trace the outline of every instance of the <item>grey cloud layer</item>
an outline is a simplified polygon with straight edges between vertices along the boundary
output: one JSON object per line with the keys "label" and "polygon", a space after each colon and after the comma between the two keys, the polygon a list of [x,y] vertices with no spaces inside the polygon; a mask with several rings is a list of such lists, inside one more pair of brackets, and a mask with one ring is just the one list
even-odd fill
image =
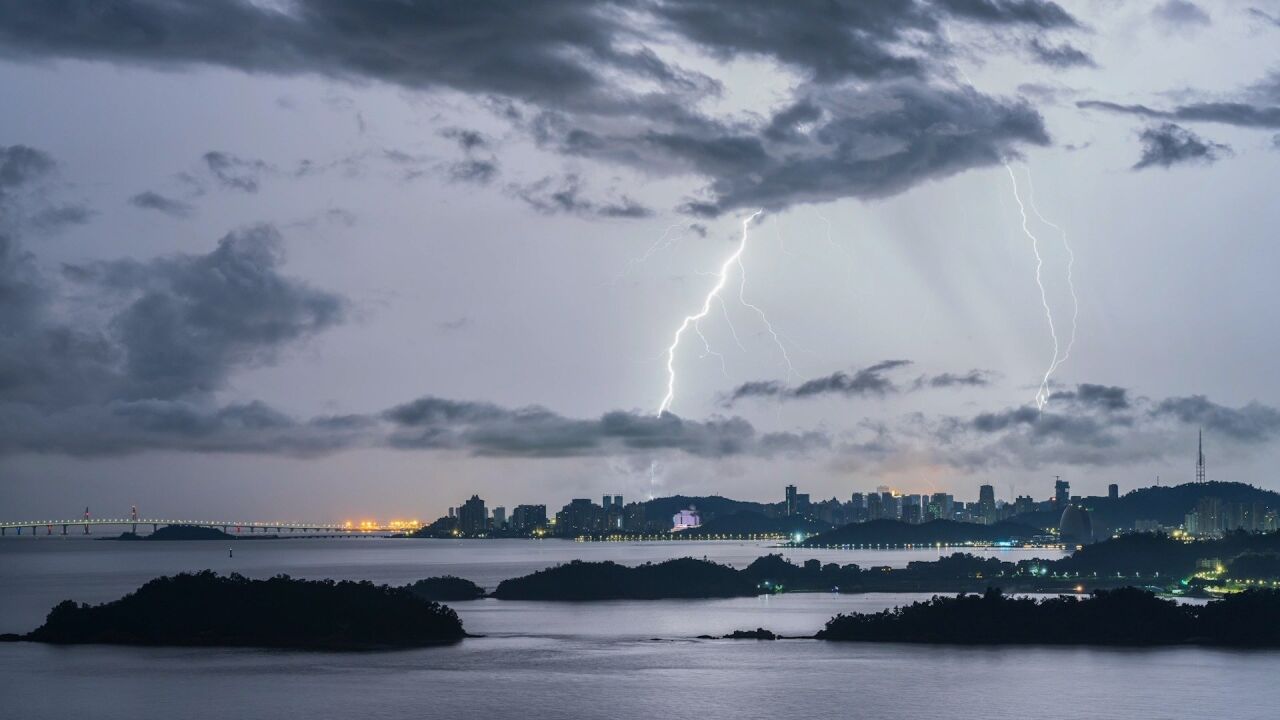
{"label": "grey cloud layer", "polygon": [[1238,93],[1236,98],[1228,101],[1210,100],[1185,103],[1166,110],[1157,109],[1141,104],[1125,104],[1096,100],[1084,100],[1076,103],[1079,108],[1094,109],[1155,119],[1186,122],[1210,122],[1249,128],[1271,129],[1280,128],[1280,70],[1272,70],[1263,78]]}
{"label": "grey cloud layer", "polygon": [[797,453],[829,445],[829,439],[821,433],[757,433],[747,421],[740,418],[714,418],[704,421],[690,421],[665,412],[662,416],[619,411],[611,412],[596,419],[570,419],[540,407],[509,409],[488,403],[464,402],[428,396],[391,409],[382,416],[394,425],[389,439],[392,446],[407,449],[439,449],[462,450],[478,456],[531,457],[568,457],[643,452],[678,451],[706,459],[747,454]]}
{"label": "grey cloud layer", "polygon": [[883,396],[908,390],[920,390],[926,388],[983,387],[991,384],[992,372],[975,369],[963,374],[945,373],[931,376],[921,375],[905,387],[895,382],[889,375],[892,371],[903,369],[913,364],[907,360],[887,360],[849,373],[839,371],[823,377],[811,379],[794,386],[778,381],[754,381],[741,384],[727,395],[723,401],[726,407],[744,399],[764,397],[785,400],[803,399],[827,395],[837,395],[847,397]]}
{"label": "grey cloud layer", "polygon": [[[280,274],[282,240],[274,227],[261,225],[228,234],[206,255],[173,255],[149,261],[120,260],[63,266],[62,277],[48,277],[17,238],[18,226],[5,221],[7,201],[0,196],[0,393],[0,453],[22,450],[87,454],[127,452],[148,448],[191,448],[244,446],[307,447],[313,428],[289,438],[298,425],[260,404],[218,407],[211,399],[236,368],[272,362],[282,348],[342,321],[345,302],[339,297]],[[6,149],[0,173],[7,191],[37,182],[53,165],[40,151]],[[76,302],[89,305],[78,313]]]}
{"label": "grey cloud layer", "polygon": [[194,211],[194,206],[184,201],[162,195],[153,191],[145,191],[132,196],[129,200],[129,204],[141,209],[153,210],[174,217],[182,218],[190,216]]}
{"label": "grey cloud layer", "polygon": [[1155,166],[1167,168],[1177,164],[1194,163],[1211,163],[1232,152],[1228,146],[1204,139],[1192,132],[1170,122],[1142,130],[1140,137],[1143,147],[1142,155],[1132,169],[1139,170]]}
{"label": "grey cloud layer", "polygon": [[1049,463],[1101,466],[1119,466],[1186,454],[1188,440],[1199,427],[1219,445],[1232,445],[1242,450],[1280,441],[1280,410],[1254,402],[1235,408],[1215,403],[1202,396],[1174,397],[1158,400],[1134,396],[1122,387],[1082,384],[1071,391],[1056,392],[1043,412],[1030,406],[981,413],[970,418],[947,418],[929,426],[920,436],[927,439],[936,461],[967,469],[1000,466],[1032,468]]}
{"label": "grey cloud layer", "polygon": [[47,176],[55,168],[55,163],[49,155],[40,150],[23,145],[0,146],[0,201],[4,200],[6,193]]}
{"label": "grey cloud layer", "polygon": [[[898,193],[920,182],[999,162],[1024,146],[1049,142],[1040,114],[1024,103],[933,83],[952,47],[943,23],[962,22],[1038,41],[1037,33],[1073,31],[1082,25],[1060,5],[1044,0],[875,0],[777,3],[765,0],[651,0],[632,3],[586,1],[441,3],[424,0],[302,0],[275,7],[240,0],[152,2],[121,0],[105,7],[87,0],[47,3],[0,0],[0,54],[14,59],[64,57],[174,66],[209,64],[250,71],[377,80],[418,89],[448,88],[501,101],[549,148],[654,170],[697,173],[710,183],[685,209],[708,216],[751,205],[770,209],[849,196],[880,197]],[[645,44],[670,40],[692,45],[717,58],[747,56],[774,60],[806,77],[794,107],[764,121],[713,119],[696,110],[699,100],[720,91],[717,81],[663,59]],[[210,153],[205,162],[222,184],[251,193],[265,170],[224,153]],[[486,183],[497,174],[492,159],[470,157],[449,170],[454,180]],[[1043,56],[1059,63],[1081,61],[1072,47],[1038,44]],[[627,217],[642,216],[634,206],[597,214]],[[471,135],[456,137],[468,153],[481,147]]]}

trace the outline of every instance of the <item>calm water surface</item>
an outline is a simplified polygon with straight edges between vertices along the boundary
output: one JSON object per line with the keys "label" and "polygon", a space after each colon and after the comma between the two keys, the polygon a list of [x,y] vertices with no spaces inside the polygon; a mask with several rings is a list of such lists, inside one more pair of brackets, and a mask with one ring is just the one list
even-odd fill
{"label": "calm water surface", "polygon": [[[275,651],[0,645],[0,707],[7,715],[110,718],[451,717],[650,718],[669,715],[715,718],[853,717],[1126,718],[1280,717],[1280,653],[1215,651],[1202,649],[1118,650],[1075,648],[955,648],[888,645],[844,645],[801,640],[770,642],[699,641],[693,636],[761,626],[786,634],[810,634],[836,612],[877,609],[913,600],[918,596],[801,594],[758,598],[688,601],[624,601],[586,604],[480,601],[454,604],[469,631],[485,635],[452,647],[400,652],[349,654]],[[595,543],[508,541],[286,540],[235,542],[235,558],[228,558],[226,543],[117,543],[51,538],[0,541],[0,632],[22,632],[37,626],[51,605],[64,598],[95,602],[116,598],[156,575],[205,568],[262,576],[285,572],[298,577],[366,579],[397,584],[448,572],[491,587],[502,580],[574,558],[611,559],[630,564],[690,554],[741,566],[772,549],[769,543]],[[935,551],[798,551],[783,551],[797,560],[901,566],[910,560],[935,558]],[[998,556],[1019,559],[1048,553],[1001,549]]]}

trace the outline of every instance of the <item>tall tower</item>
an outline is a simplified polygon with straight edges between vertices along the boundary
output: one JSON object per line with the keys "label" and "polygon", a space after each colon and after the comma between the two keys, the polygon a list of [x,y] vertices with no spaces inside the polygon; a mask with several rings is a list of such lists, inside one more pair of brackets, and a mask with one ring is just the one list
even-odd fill
{"label": "tall tower", "polygon": [[1203,452],[1203,433],[1201,429],[1199,433],[1199,438],[1198,455],[1196,469],[1196,483],[1202,483],[1206,482],[1206,467],[1205,456]]}

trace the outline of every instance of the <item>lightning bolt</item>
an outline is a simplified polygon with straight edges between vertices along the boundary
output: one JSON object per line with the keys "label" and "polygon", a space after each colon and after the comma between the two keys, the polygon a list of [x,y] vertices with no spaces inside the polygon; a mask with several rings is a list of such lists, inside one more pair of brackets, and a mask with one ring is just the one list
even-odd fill
{"label": "lightning bolt", "polygon": [[677,234],[673,236],[673,231],[678,229],[687,230],[692,227],[692,223],[678,223],[667,227],[659,238],[640,256],[629,259],[624,267],[613,279],[611,284],[615,286],[636,267],[645,263],[656,253],[678,244],[684,239],[683,235]]}
{"label": "lightning bolt", "polygon": [[1032,248],[1036,258],[1035,280],[1038,286],[1053,345],[1053,356],[1035,396],[1037,409],[1042,410],[1048,399],[1050,377],[1059,364],[1059,342],[1051,310],[1042,279],[1043,260],[1038,248],[1038,240],[1028,227],[1028,218],[1025,207],[1019,194],[1016,177],[1010,165],[1006,162],[1004,165],[1010,177],[1015,200],[1019,208],[1022,231],[1032,240]]}
{"label": "lightning bolt", "polygon": [[1054,369],[1068,359],[1075,342],[1077,332],[1079,303],[1073,281],[1073,268],[1075,257],[1065,230],[1061,227],[1049,221],[1041,214],[1036,205],[1034,197],[1034,187],[1029,166],[1024,168],[1027,177],[1028,195],[1028,204],[1035,216],[1045,225],[1055,230],[1060,234],[1064,248],[1069,256],[1066,271],[1066,278],[1073,305],[1073,311],[1071,325],[1071,331],[1066,348]]}
{"label": "lightning bolt", "polygon": [[743,274],[739,297],[742,302],[755,310],[763,319],[776,342],[777,336],[763,312],[757,306],[747,304],[743,296],[745,285],[745,268],[741,262],[741,258],[747,247],[749,224],[762,214],[764,210],[758,210],[742,221],[742,236],[735,250],[722,264],[716,276],[717,281],[705,297],[700,310],[695,314],[685,317],[675,333],[672,342],[667,349],[667,389],[657,411],[659,416],[668,411],[674,398],[676,380],[675,357],[683,335],[691,328],[701,335],[696,325],[711,312],[712,304],[717,301],[728,282],[730,270],[736,265]]}

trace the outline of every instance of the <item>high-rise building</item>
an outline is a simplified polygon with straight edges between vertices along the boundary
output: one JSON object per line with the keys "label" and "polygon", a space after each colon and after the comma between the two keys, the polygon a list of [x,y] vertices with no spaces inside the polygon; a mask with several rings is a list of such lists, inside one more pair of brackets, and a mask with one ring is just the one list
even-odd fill
{"label": "high-rise building", "polygon": [[503,529],[507,525],[506,508],[503,506],[496,506],[492,512],[492,527],[497,530]]}
{"label": "high-rise building", "polygon": [[556,532],[560,535],[573,535],[584,532],[595,532],[601,529],[603,519],[601,507],[584,498],[570,500],[556,516]]}
{"label": "high-rise building", "polygon": [[1065,509],[1070,503],[1070,497],[1069,482],[1062,480],[1059,476],[1055,476],[1054,495],[1054,505],[1056,510],[1060,511]]}
{"label": "high-rise building", "polygon": [[511,521],[512,530],[523,533],[533,533],[540,529],[545,530],[548,524],[548,520],[545,505],[526,505],[517,505],[512,512]]}
{"label": "high-rise building", "polygon": [[899,519],[901,515],[901,504],[898,497],[891,492],[887,490],[880,493],[881,518],[886,519]]}
{"label": "high-rise building", "polygon": [[1017,515],[1034,512],[1036,504],[1034,498],[1029,496],[1019,496],[1015,498],[1013,513]]}
{"label": "high-rise building", "polygon": [[986,524],[994,524],[996,520],[996,504],[993,485],[984,484],[980,486],[979,493],[979,500],[978,504],[981,521]]}
{"label": "high-rise building", "polygon": [[1118,499],[1119,495],[1118,484],[1113,483],[1108,485],[1108,498],[1113,500]]}
{"label": "high-rise building", "polygon": [[796,502],[797,490],[796,485],[787,485],[785,488],[785,515],[790,516],[797,514]]}
{"label": "high-rise building", "polygon": [[882,495],[875,493],[871,493],[866,496],[867,509],[866,514],[868,520],[877,520],[884,518],[884,509],[882,503]]}
{"label": "high-rise building", "polygon": [[625,506],[623,513],[623,529],[629,532],[643,532],[647,530],[647,521],[644,503],[634,502],[629,505]]}
{"label": "high-rise building", "polygon": [[606,513],[608,512],[611,507],[612,503],[612,495],[606,494],[602,496],[602,501],[601,506]]}
{"label": "high-rise building", "polygon": [[604,495],[604,501],[603,524],[605,529],[611,531],[624,529],[624,508],[622,495]]}
{"label": "high-rise building", "polygon": [[1196,535],[1220,535],[1224,529],[1225,523],[1223,501],[1216,497],[1201,497],[1197,503],[1196,510]]}
{"label": "high-rise building", "polygon": [[474,495],[460,506],[457,513],[458,521],[458,528],[464,535],[477,535],[482,534],[488,529],[488,518],[484,502],[478,495]]}
{"label": "high-rise building", "polygon": [[945,493],[934,493],[929,500],[929,513],[932,518],[937,519],[952,519],[954,514],[954,499],[952,495]]}
{"label": "high-rise building", "polygon": [[901,499],[902,504],[901,519],[905,522],[912,524],[920,524],[923,520],[923,510],[922,495],[905,495]]}

